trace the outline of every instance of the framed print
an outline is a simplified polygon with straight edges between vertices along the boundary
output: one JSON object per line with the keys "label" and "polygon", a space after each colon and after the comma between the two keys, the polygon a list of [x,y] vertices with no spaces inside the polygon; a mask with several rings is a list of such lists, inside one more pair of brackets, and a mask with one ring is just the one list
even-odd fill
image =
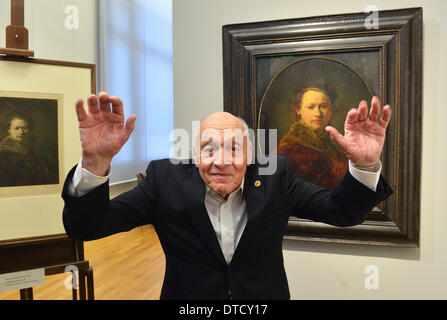
{"label": "framed print", "polygon": [[[298,178],[331,189],[348,169],[348,161],[345,155],[324,130],[329,124],[342,133],[347,112],[362,100],[371,101],[372,96],[378,96],[383,104],[390,104],[393,112],[381,158],[383,174],[394,190],[393,195],[374,208],[364,223],[354,227],[340,228],[302,219],[290,217],[285,238],[296,240],[415,247],[419,246],[422,86],[422,8],[377,11],[375,27],[368,23],[369,13],[361,13],[228,25],[223,28],[224,110],[243,118],[254,131],[258,155],[277,153],[286,157]],[[261,134],[265,130],[276,130],[276,141],[272,142]]]}
{"label": "framed print", "polygon": [[87,97],[96,91],[95,65],[60,61],[0,56],[0,215],[0,247],[13,243],[15,244],[35,242],[41,239],[59,239],[66,236],[62,221],[63,201],[61,197],[62,188],[66,174],[81,158],[81,150],[77,117],[74,107],[77,99]]}
{"label": "framed print", "polygon": [[62,123],[63,115],[63,96],[55,94],[46,94],[0,91],[0,197],[15,196],[25,196],[48,193],[54,193],[60,191],[64,172],[62,147],[63,137]]}

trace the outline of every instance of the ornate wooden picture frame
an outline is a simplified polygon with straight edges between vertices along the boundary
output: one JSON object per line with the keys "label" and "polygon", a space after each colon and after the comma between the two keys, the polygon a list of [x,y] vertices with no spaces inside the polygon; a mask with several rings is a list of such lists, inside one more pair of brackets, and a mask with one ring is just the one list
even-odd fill
{"label": "ornate wooden picture frame", "polygon": [[[222,28],[223,38],[224,110],[243,118],[253,130],[276,129],[278,133],[278,149],[290,139],[289,133],[295,129],[291,111],[299,96],[308,88],[316,88],[332,100],[332,110],[330,123],[342,132],[344,119],[348,110],[364,99],[369,100],[374,95],[379,97],[383,104],[390,104],[393,110],[382,155],[382,173],[396,192],[372,211],[364,223],[354,227],[340,228],[302,219],[290,218],[284,239],[409,247],[419,247],[420,207],[420,186],[422,115],[422,7],[374,12],[372,17],[370,13],[357,13],[285,20],[227,25]],[[335,171],[322,175],[327,166],[322,162],[319,168],[309,169],[311,182],[332,187],[327,177],[334,176]],[[259,138],[256,136],[259,153]]]}

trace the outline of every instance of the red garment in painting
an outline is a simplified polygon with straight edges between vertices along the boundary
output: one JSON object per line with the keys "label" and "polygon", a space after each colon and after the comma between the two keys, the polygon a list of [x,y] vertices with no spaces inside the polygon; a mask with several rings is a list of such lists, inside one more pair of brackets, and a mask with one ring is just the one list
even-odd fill
{"label": "red garment in painting", "polygon": [[298,178],[311,183],[319,185],[326,188],[334,188],[338,181],[345,175],[348,168],[348,160],[344,154],[332,141],[326,131],[319,134],[308,129],[296,121],[287,134],[280,141],[277,153],[287,157],[291,166]]}

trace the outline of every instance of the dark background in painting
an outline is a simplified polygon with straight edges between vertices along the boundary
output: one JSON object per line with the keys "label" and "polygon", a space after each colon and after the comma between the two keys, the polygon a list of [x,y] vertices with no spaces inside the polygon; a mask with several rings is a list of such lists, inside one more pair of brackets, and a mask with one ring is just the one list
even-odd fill
{"label": "dark background in painting", "polygon": [[0,140],[1,141],[8,136],[7,127],[5,123],[5,119],[8,114],[12,112],[17,112],[27,114],[32,120],[32,127],[29,133],[30,137],[34,143],[34,150],[38,159],[44,163],[47,168],[52,172],[51,176],[56,181],[48,181],[49,184],[55,184],[59,183],[58,146],[58,112],[57,105],[58,101],[53,99],[38,99],[22,98],[0,97],[0,119],[1,123]]}
{"label": "dark background in painting", "polygon": [[[337,94],[331,124],[343,134],[343,126],[346,115],[350,108],[357,106],[361,99],[371,100],[371,94],[380,96],[379,88],[380,82],[380,53],[378,50],[316,54],[261,57],[256,59],[256,109],[257,121],[263,97],[260,123],[258,124],[261,129],[278,128],[278,141],[286,133],[293,121],[290,110],[290,103],[297,89],[306,78],[324,78],[335,90]],[[317,58],[326,58],[342,62],[338,63],[328,60],[321,60]],[[272,82],[268,91],[266,91],[271,81]],[[316,58],[310,60],[306,58]],[[358,76],[353,70],[359,74]]]}

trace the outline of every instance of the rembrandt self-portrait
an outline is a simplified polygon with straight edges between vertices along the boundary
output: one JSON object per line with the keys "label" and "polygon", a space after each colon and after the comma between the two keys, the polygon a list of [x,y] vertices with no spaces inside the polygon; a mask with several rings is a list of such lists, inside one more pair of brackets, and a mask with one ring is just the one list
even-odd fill
{"label": "rembrandt self-portrait", "polygon": [[[3,101],[3,106],[8,105],[7,112],[2,113],[0,125],[0,187],[30,186],[35,185],[57,184],[59,181],[58,176],[57,153],[57,144],[55,145],[45,137],[45,132],[52,133],[51,125],[44,123],[36,124],[44,115],[37,112],[25,112],[34,109],[25,107],[32,105],[33,99],[24,99],[2,98],[2,100],[8,99],[8,102]],[[6,111],[5,107],[2,111]]]}
{"label": "rembrandt self-portrait", "polygon": [[346,172],[348,164],[347,159],[343,153],[339,148],[330,138],[325,128],[330,122],[333,111],[333,104],[335,92],[329,93],[330,90],[316,87],[308,87],[303,90],[298,92],[291,107],[292,117],[295,120],[286,135],[280,140],[277,153],[284,155],[288,158],[291,165],[297,176],[304,180],[313,182],[325,187],[334,187],[337,182]]}
{"label": "rembrandt self-portrait", "polygon": [[[374,59],[364,59],[364,56],[341,54],[336,58],[320,57],[311,57],[296,59],[292,57],[276,57],[263,59],[258,65],[258,89],[261,94],[258,117],[259,121],[259,128],[277,129],[277,143],[276,150],[267,149],[271,152],[286,156],[297,177],[305,181],[323,186],[327,188],[333,188],[340,179],[345,175],[348,168],[348,159],[336,143],[332,141],[325,127],[329,125],[335,127],[342,133],[344,120],[348,111],[362,100],[371,100],[372,93],[367,83],[355,69],[350,66],[347,62],[361,66],[362,61],[366,66],[360,68],[364,74],[374,74]],[[378,77],[368,77],[374,79]]]}
{"label": "rembrandt self-portrait", "polygon": [[30,134],[32,127],[32,121],[28,116],[18,113],[13,113],[8,115],[4,123],[4,128],[8,134],[0,143],[0,186],[18,186],[38,184],[43,184],[45,177],[45,168],[42,162],[38,159],[34,150],[33,143]]}

